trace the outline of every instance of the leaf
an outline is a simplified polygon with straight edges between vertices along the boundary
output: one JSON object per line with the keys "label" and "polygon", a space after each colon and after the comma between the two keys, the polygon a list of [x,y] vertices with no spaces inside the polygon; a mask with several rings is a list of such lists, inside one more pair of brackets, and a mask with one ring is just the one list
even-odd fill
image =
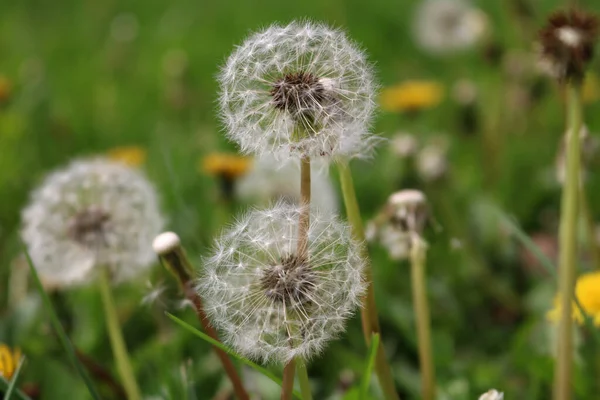
{"label": "leaf", "polygon": [[[220,342],[202,332],[170,313],[166,311],[166,315],[173,321],[185,329],[209,343],[225,352],[236,359],[249,366],[258,372],[264,375],[280,386],[282,385],[282,379],[281,379],[265,368],[239,355],[234,351]],[[302,398],[299,392],[295,390],[293,393],[298,399]]]}
{"label": "leaf", "polygon": [[[16,379],[14,379],[13,377],[13,381],[9,382],[2,376],[0,374],[0,392],[4,391],[5,393],[5,399],[8,399],[9,392],[8,391],[10,387]],[[22,400],[32,400],[31,398],[26,395],[18,389],[15,388],[14,391],[15,398]],[[17,373],[15,373],[15,378],[16,378]]]}
{"label": "leaf", "polygon": [[376,358],[378,348],[380,340],[380,336],[378,333],[374,333],[372,336],[371,346],[370,347],[368,361],[361,381],[360,390],[360,400],[366,400],[368,397],[368,391],[373,370]]}
{"label": "leaf", "polygon": [[93,399],[97,400],[101,399],[87,373],[79,361],[75,353],[74,347],[65,332],[59,320],[51,302],[43,286],[31,259],[31,258],[25,245],[23,245],[23,250],[25,255],[37,289],[48,314],[51,323],[58,336],[61,343],[68,357],[87,387],[88,390]]}
{"label": "leaf", "polygon": [[9,384],[5,394],[4,400],[10,400],[10,399],[12,395],[15,391],[17,382],[26,358],[23,355],[19,361],[16,371],[15,371]]}

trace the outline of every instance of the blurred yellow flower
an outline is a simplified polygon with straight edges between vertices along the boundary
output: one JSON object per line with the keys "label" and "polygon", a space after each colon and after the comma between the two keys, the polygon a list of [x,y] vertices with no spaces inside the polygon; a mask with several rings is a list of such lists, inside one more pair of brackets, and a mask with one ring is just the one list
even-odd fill
{"label": "blurred yellow flower", "polygon": [[11,348],[4,344],[0,342],[0,376],[4,377],[6,380],[10,380],[17,368],[21,358],[21,351],[17,348],[11,351]]}
{"label": "blurred yellow flower", "polygon": [[117,147],[110,150],[107,153],[108,158],[116,161],[121,162],[129,166],[136,167],[140,166],[145,162],[147,155],[146,150],[138,146],[125,146],[121,147]]}
{"label": "blurred yellow flower", "polygon": [[440,103],[444,94],[444,89],[442,85],[436,82],[430,81],[421,81],[415,80],[413,81],[408,81],[383,89],[380,98],[380,105],[383,110],[391,112],[413,112],[428,108],[434,107]]}
{"label": "blurred yellow flower", "polygon": [[[593,272],[581,275],[577,280],[575,288],[575,294],[584,312],[592,318],[596,326],[600,326],[600,272]],[[554,300],[554,308],[547,313],[547,317],[550,321],[555,322],[559,321],[561,314],[560,297],[556,296]],[[573,319],[579,324],[583,324],[584,318],[579,308],[573,301],[572,308]]]}
{"label": "blurred yellow flower", "polygon": [[200,161],[199,165],[199,169],[203,172],[207,174],[224,178],[229,180],[233,180],[247,173],[252,165],[252,162],[250,158],[228,153],[211,153]]}
{"label": "blurred yellow flower", "polygon": [[582,97],[584,103],[592,103],[598,101],[600,98],[600,82],[596,74],[592,72],[588,72],[585,77],[582,90]]}
{"label": "blurred yellow flower", "polygon": [[0,75],[0,104],[1,104],[7,101],[10,97],[12,90],[12,85],[9,79],[2,75]]}

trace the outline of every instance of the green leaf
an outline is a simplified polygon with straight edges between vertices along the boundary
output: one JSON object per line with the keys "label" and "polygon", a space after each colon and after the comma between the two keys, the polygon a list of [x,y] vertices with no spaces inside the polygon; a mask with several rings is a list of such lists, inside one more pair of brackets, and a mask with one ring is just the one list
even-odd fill
{"label": "green leaf", "polygon": [[[282,380],[267,369],[239,355],[234,351],[223,344],[188,324],[172,314],[166,311],[166,315],[173,321],[185,329],[209,343],[225,352],[236,359],[249,366],[258,372],[264,375],[280,386],[282,385]],[[299,399],[303,398],[298,391],[294,390],[293,395]]]}
{"label": "green leaf", "polygon": [[23,245],[23,250],[25,255],[37,289],[48,314],[52,325],[57,334],[62,345],[68,357],[85,383],[89,392],[93,399],[97,400],[101,399],[87,373],[79,361],[77,357],[73,346],[60,323],[59,319],[47,294],[44,289],[27,249],[25,245]]}
{"label": "green leaf", "polygon": [[373,370],[376,358],[378,348],[380,340],[380,336],[377,332],[372,335],[371,347],[370,345],[369,356],[368,361],[361,381],[360,390],[360,400],[366,400],[368,397],[368,391]]}

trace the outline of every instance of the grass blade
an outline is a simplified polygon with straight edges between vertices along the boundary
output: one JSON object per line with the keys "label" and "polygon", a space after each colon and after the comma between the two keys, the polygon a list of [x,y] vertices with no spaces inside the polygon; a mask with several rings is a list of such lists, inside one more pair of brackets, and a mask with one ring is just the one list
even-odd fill
{"label": "grass blade", "polygon": [[51,302],[47,294],[44,289],[35,267],[28,252],[27,248],[23,244],[23,250],[30,268],[37,289],[41,297],[53,327],[56,332],[63,347],[68,357],[87,387],[90,394],[94,400],[101,400],[89,376],[79,361],[77,357],[73,346],[66,334],[59,320]]}
{"label": "grass blade", "polygon": [[[499,209],[492,206],[491,209],[498,217],[503,225],[508,228],[515,237],[526,249],[532,253],[551,277],[556,281],[557,277],[557,270],[552,262],[529,237],[520,227],[519,225],[503,212]],[[591,333],[598,343],[600,343],[600,331],[595,326],[593,318],[584,310],[575,294],[573,299],[576,305],[583,316],[586,327]]]}
{"label": "grass blade", "polygon": [[360,387],[360,400],[366,400],[368,397],[368,391],[373,371],[378,348],[380,341],[380,336],[378,333],[372,335],[372,338],[367,365],[363,374]]}
{"label": "grass blade", "polygon": [[17,368],[13,375],[11,380],[5,393],[5,395],[4,400],[10,400],[11,397],[15,391],[16,387],[16,384],[23,366],[26,358],[23,355],[19,361]]}
{"label": "grass blade", "polygon": [[[173,321],[180,326],[214,346],[219,348],[234,358],[247,365],[267,377],[280,386],[282,385],[282,379],[277,376],[267,369],[241,356],[220,342],[215,340],[209,336],[170,313],[166,311],[166,315]],[[300,399],[302,398],[299,392],[293,391],[294,396]]]}
{"label": "grass blade", "polygon": [[[4,377],[0,375],[0,392],[3,391],[5,392],[3,393],[7,393],[8,389],[12,382],[8,382]],[[14,388],[14,395],[16,399],[23,400],[32,400],[31,398],[26,395],[18,389]]]}

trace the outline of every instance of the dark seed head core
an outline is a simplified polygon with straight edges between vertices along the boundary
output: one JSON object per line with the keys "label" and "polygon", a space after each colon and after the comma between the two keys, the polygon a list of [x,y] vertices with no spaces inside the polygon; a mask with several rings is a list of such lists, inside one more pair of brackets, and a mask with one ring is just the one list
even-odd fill
{"label": "dark seed head core", "polygon": [[310,301],[310,294],[314,287],[315,275],[307,261],[294,255],[289,255],[281,259],[279,264],[270,266],[266,268],[260,281],[261,287],[267,297],[275,301],[284,303],[289,305],[306,303]]}
{"label": "dark seed head core", "polygon": [[323,85],[315,75],[307,72],[296,72],[294,73],[288,73],[274,83],[270,92],[273,99],[273,103],[274,107],[280,110],[289,112],[295,117],[299,117],[313,112],[319,110],[322,106],[326,97],[326,91]]}
{"label": "dark seed head core", "polygon": [[105,232],[110,219],[109,213],[96,206],[90,206],[74,215],[68,224],[68,236],[76,242],[85,246],[97,246],[105,243]]}

